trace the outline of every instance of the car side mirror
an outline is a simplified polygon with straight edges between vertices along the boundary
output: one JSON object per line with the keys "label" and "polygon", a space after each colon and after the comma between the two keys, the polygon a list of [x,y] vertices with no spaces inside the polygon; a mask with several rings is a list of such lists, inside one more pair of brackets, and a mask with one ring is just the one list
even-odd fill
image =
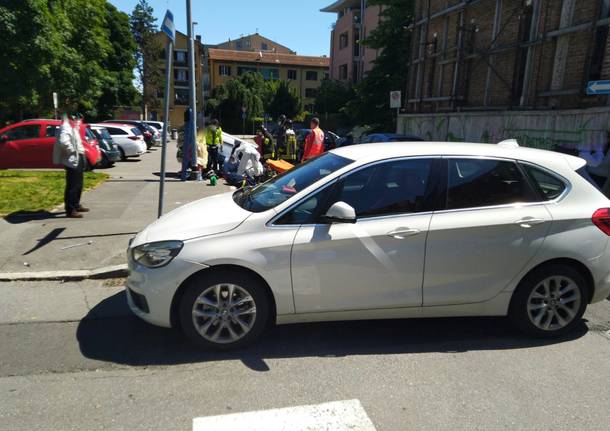
{"label": "car side mirror", "polygon": [[326,214],[322,216],[322,221],[330,224],[339,223],[346,223],[355,224],[357,220],[355,209],[346,203],[340,201],[332,205],[326,213]]}

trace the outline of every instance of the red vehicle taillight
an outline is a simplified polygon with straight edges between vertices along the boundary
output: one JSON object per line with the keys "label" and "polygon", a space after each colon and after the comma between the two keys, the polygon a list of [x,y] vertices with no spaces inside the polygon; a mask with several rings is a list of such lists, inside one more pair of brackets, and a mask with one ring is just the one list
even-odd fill
{"label": "red vehicle taillight", "polygon": [[595,212],[592,217],[592,220],[595,225],[607,235],[610,236],[610,208],[603,208],[605,209],[600,209]]}
{"label": "red vehicle taillight", "polygon": [[140,137],[138,136],[128,136],[128,139],[135,141],[141,140],[140,139]]}

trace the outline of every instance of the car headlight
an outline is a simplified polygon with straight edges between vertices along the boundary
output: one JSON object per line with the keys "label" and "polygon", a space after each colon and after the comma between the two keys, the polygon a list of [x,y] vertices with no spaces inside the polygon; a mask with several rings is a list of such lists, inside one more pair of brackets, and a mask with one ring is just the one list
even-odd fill
{"label": "car headlight", "polygon": [[133,259],[140,264],[149,268],[157,268],[162,267],[170,263],[180,252],[183,246],[183,241],[161,241],[163,242],[158,242],[146,244],[133,248],[132,253]]}

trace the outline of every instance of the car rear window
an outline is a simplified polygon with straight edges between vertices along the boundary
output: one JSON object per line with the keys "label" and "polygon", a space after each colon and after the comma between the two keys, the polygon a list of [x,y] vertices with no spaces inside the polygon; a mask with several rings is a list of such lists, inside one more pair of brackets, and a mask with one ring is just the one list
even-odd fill
{"label": "car rear window", "polygon": [[547,201],[554,200],[563,194],[567,187],[566,183],[555,175],[549,172],[533,166],[525,164],[523,166],[541,196]]}
{"label": "car rear window", "polygon": [[142,133],[138,128],[132,128],[131,130],[133,134],[138,136],[143,134]]}

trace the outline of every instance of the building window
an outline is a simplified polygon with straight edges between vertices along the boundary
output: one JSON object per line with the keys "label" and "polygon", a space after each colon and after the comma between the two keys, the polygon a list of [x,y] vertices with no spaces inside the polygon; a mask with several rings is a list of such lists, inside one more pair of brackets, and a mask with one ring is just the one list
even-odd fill
{"label": "building window", "polygon": [[343,80],[347,80],[348,78],[348,65],[346,64],[339,66],[339,79]]}
{"label": "building window", "polygon": [[306,80],[311,81],[317,81],[318,79],[318,72],[316,71],[307,71],[306,74]]}
{"label": "building window", "polygon": [[306,88],[305,91],[305,97],[308,98],[315,98],[317,95],[317,90],[314,88]]}
{"label": "building window", "polygon": [[174,54],[174,59],[176,64],[186,64],[187,62],[187,52],[185,51],[175,51]]}
{"label": "building window", "polygon": [[242,67],[238,67],[237,72],[238,70],[238,75],[240,76],[250,72],[255,73],[257,72],[257,69],[253,67],[249,67],[241,66]]}
{"label": "building window", "polygon": [[331,77],[330,76],[328,72],[325,72],[324,75],[324,79],[327,80]]}
{"label": "building window", "polygon": [[241,50],[243,49],[242,42],[243,41],[236,41],[236,50]]}
{"label": "building window", "polygon": [[176,81],[185,82],[189,81],[188,80],[188,71],[183,69],[175,69],[174,72],[174,76]]}
{"label": "building window", "polygon": [[353,53],[354,57],[359,57],[360,55],[360,36],[359,31],[355,31],[354,34],[354,40]]}
{"label": "building window", "polygon": [[261,48],[264,52],[265,51],[269,50],[268,44],[266,43],[261,43]]}
{"label": "building window", "polygon": [[189,103],[189,90],[186,88],[176,88],[175,91],[175,105],[188,105]]}
{"label": "building window", "polygon": [[297,70],[288,70],[287,73],[287,79],[290,80],[297,80]]}
{"label": "building window", "polygon": [[222,76],[230,76],[231,74],[231,67],[226,65],[220,65],[219,68],[219,75]]}
{"label": "building window", "polygon": [[[595,45],[592,54],[589,72],[589,80],[598,80],[602,78],[602,73],[604,66],[605,55],[608,38],[609,30],[607,25],[597,27],[595,36]],[[600,19],[605,19],[610,17],[610,8],[607,1],[602,1]]]}
{"label": "building window", "polygon": [[347,47],[348,45],[348,34],[346,31],[339,36],[339,49],[343,49]]}
{"label": "building window", "polygon": [[267,80],[278,80],[279,78],[279,69],[271,68],[262,68],[261,70],[261,74],[262,74],[264,79]]}

